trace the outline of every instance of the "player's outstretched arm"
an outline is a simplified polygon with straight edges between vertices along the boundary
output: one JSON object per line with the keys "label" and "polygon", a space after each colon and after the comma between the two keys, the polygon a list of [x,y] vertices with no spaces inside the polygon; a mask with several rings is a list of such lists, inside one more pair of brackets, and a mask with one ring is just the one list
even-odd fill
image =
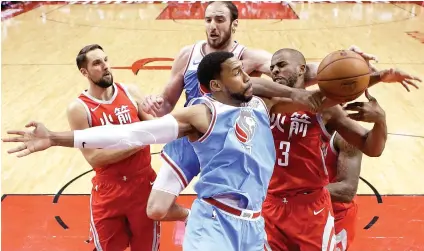
{"label": "player's outstretched arm", "polygon": [[326,187],[330,193],[332,201],[339,202],[349,202],[353,199],[356,194],[358,186],[361,167],[362,156],[362,152],[353,146],[348,143],[337,133],[334,140],[334,146],[338,151],[337,169],[336,182],[328,184]]}
{"label": "player's outstretched arm", "polygon": [[296,111],[303,110],[307,110],[318,111],[320,108],[324,100],[322,95],[318,95],[316,91],[310,91],[302,89],[293,88],[283,85],[274,82],[263,78],[253,77],[251,79],[253,90],[253,94],[262,97],[266,98],[273,101],[266,103],[272,105],[278,102],[285,102],[294,106],[287,109],[295,109],[292,107],[296,106],[303,109],[299,109]]}
{"label": "player's outstretched arm", "polygon": [[[169,113],[173,110],[181,95],[183,91],[184,85],[184,72],[188,62],[192,48],[192,46],[185,46],[179,53],[175,59],[171,69],[171,74],[170,79],[162,93],[159,98],[157,95],[150,95],[145,98],[143,104],[143,109],[148,113],[154,116],[159,117],[163,116]],[[157,100],[160,99],[160,101]]]}
{"label": "player's outstretched arm", "polygon": [[415,76],[409,74],[397,69],[390,68],[385,70],[375,72],[371,74],[370,78],[369,87],[370,87],[380,82],[391,83],[398,83],[402,85],[408,92],[410,91],[409,86],[413,86],[417,89],[419,89],[418,85],[414,82],[421,82],[423,81],[419,78]]}
{"label": "player's outstretched arm", "polygon": [[8,153],[18,153],[17,157],[21,157],[56,146],[80,148],[90,148],[99,149],[103,148],[112,149],[123,149],[140,146],[154,144],[164,144],[183,136],[200,134],[206,132],[209,126],[211,119],[210,110],[204,105],[196,105],[187,107],[158,119],[122,125],[110,125],[88,128],[83,130],[79,130],[64,132],[54,132],[47,129],[43,124],[36,122],[32,122],[26,125],[26,127],[35,127],[33,131],[11,130],[6,133],[19,136],[3,138],[3,142],[22,142],[23,144],[8,151]]}
{"label": "player's outstretched arm", "polygon": [[[387,139],[387,128],[385,112],[379,105],[376,99],[369,94],[367,89],[365,93],[369,101],[370,102],[356,102],[348,104],[343,110],[341,106],[335,106],[328,109],[325,112],[329,114],[330,119],[328,120],[327,125],[330,129],[337,131],[344,139],[365,154],[371,157],[377,157],[381,155],[385,147]],[[374,123],[374,127],[370,131],[363,127],[355,121],[360,121]],[[356,111],[356,113],[347,114],[344,110],[352,111]]]}
{"label": "player's outstretched arm", "polygon": [[[112,150],[106,149],[81,149],[82,154],[89,164],[94,167],[101,167],[118,162],[132,155],[140,150],[140,147],[132,147],[134,148],[122,149],[116,149]],[[68,107],[67,112],[68,122],[71,130],[82,130],[90,127],[87,118],[87,113],[82,104],[78,100],[74,100]]]}

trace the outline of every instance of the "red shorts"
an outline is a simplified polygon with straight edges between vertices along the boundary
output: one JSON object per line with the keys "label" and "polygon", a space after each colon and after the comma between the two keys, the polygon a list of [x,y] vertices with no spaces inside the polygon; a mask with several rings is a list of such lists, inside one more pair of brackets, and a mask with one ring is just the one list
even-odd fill
{"label": "red shorts", "polygon": [[324,250],[333,251],[335,246],[334,220],[329,191],[323,188],[319,190],[315,190],[307,194],[300,194],[284,197],[286,198],[278,198],[268,194],[263,206],[262,212],[265,220],[265,228],[267,235],[267,241],[270,249],[274,251],[286,251],[290,250],[311,251],[322,251]]}
{"label": "red shorts", "polygon": [[348,208],[345,203],[333,203],[334,208],[335,220],[336,245],[336,251],[346,251],[352,243],[355,237],[356,233],[356,228],[358,207],[356,202],[352,200],[352,202],[348,204]]}
{"label": "red shorts", "polygon": [[90,224],[91,238],[97,251],[123,251],[129,246],[134,250],[159,250],[160,223],[148,218],[146,212],[148,198],[152,188],[152,184],[156,177],[156,175],[152,169],[149,175],[124,176],[118,177],[100,176],[98,175],[93,178],[93,187],[90,200],[91,212],[91,220]]}

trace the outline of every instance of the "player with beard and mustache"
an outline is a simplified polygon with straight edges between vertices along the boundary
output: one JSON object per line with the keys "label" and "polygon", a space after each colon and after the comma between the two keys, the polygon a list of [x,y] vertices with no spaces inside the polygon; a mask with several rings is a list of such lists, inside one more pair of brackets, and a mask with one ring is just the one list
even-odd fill
{"label": "player with beard and mustache", "polygon": [[[201,60],[197,74],[200,82],[211,93],[195,99],[188,106],[157,119],[122,125],[102,126],[58,133],[50,131],[41,123],[31,122],[26,126],[36,128],[29,132],[17,130],[8,131],[8,135],[16,133],[17,137],[3,138],[3,142],[24,142],[20,146],[10,149],[9,153],[17,152],[20,158],[36,152],[45,150],[53,146],[59,146],[79,148],[83,150],[100,148],[121,149],[167,143],[181,137],[188,137],[202,167],[199,180],[195,187],[197,197],[192,206],[192,212],[189,218],[183,245],[184,251],[212,251],[216,250],[235,251],[263,251],[265,239],[264,221],[261,215],[261,210],[273,169],[276,155],[269,123],[269,109],[278,102],[281,108],[288,112],[308,108],[308,106],[296,104],[292,100],[276,98],[270,99],[261,99],[253,95],[252,83],[248,74],[244,72],[241,61],[230,52],[214,52],[207,55]],[[88,54],[89,59],[88,72],[90,72],[92,55]],[[121,189],[125,191],[126,181],[121,181]],[[129,206],[122,202],[117,209]],[[109,185],[106,193],[114,190]],[[137,200],[138,194],[134,194],[133,200]],[[152,249],[133,249],[142,251]],[[135,188],[138,184],[131,183]],[[139,217],[145,215],[140,213]]]}
{"label": "player with beard and mustache", "polygon": [[[198,83],[196,73],[198,65],[202,58],[209,53],[217,51],[230,51],[242,61],[244,70],[251,76],[263,73],[270,76],[270,65],[272,54],[263,50],[247,48],[234,40],[234,35],[238,25],[238,9],[231,1],[209,2],[205,12],[205,24],[207,40],[183,48],[175,60],[171,70],[171,79],[160,97],[152,96],[147,96],[144,106],[149,113],[162,116],[172,111],[185,88],[186,100],[185,107],[194,98],[201,96],[208,91]],[[162,182],[155,182],[148,204],[148,215],[156,220],[185,220],[190,211],[175,204],[175,200],[180,193],[200,171],[200,167],[196,155],[185,137],[165,145],[162,153],[163,165],[159,170],[158,178]],[[263,78],[252,77],[251,79],[254,95],[266,97],[291,97],[293,101],[305,104],[309,102],[308,97],[316,101],[316,97],[308,96],[308,93],[297,92],[292,89],[287,89]],[[306,65],[305,78],[308,84],[314,84],[318,63]],[[173,177],[169,172],[176,172],[180,178],[180,182],[173,183],[169,180]],[[349,48],[365,58],[373,57],[364,53],[353,47]],[[312,108],[320,105],[315,101],[315,105],[311,104]],[[297,91],[306,91],[299,88]],[[164,187],[160,185],[163,181]],[[183,149],[184,154],[179,150]]]}
{"label": "player with beard and mustache", "polygon": [[[160,223],[148,218],[146,214],[147,201],[151,190],[151,183],[156,179],[156,174],[151,167],[150,146],[145,146],[117,150],[95,149],[81,149],[83,155],[96,172],[92,180],[93,187],[91,192],[90,207],[91,216],[90,229],[92,239],[97,250],[123,251],[130,245],[131,250],[158,250],[159,240]],[[77,56],[76,61],[79,70],[83,76],[87,78],[89,84],[88,89],[82,92],[78,98],[69,105],[67,113],[70,126],[72,130],[80,130],[92,127],[115,124],[127,124],[150,119],[151,115],[147,114],[140,108],[141,102],[141,97],[137,87],[133,85],[125,85],[114,82],[113,76],[111,72],[108,58],[100,45],[94,44],[83,47]]]}
{"label": "player with beard and mustache", "polygon": [[[297,111],[293,113],[284,113],[270,109],[271,125],[277,156],[266,199],[263,205],[263,213],[269,246],[271,250],[285,251],[290,250],[305,250],[310,251],[333,250],[336,243],[334,229],[334,216],[329,192],[326,187],[328,183],[328,173],[321,148],[323,142],[321,137],[331,138],[331,134],[335,131],[349,143],[365,154],[371,157],[380,156],[383,151],[387,137],[387,129],[384,109],[380,107],[375,98],[367,95],[369,102],[357,102],[347,105],[344,109],[339,105],[324,109],[320,113],[314,114],[307,111]],[[273,55],[271,63],[272,80],[281,84],[297,88],[304,89],[305,58],[301,52],[293,49],[281,49]],[[379,82],[395,82],[413,84],[412,80],[420,80],[400,71],[390,69],[376,72],[371,75],[369,87]],[[374,123],[372,130],[367,130],[355,121]],[[347,115],[344,110],[357,111],[357,113]]]}
{"label": "player with beard and mustache", "polygon": [[[238,23],[238,9],[232,2],[224,1],[222,2],[210,2],[205,11],[205,21],[207,41],[201,41],[193,45],[184,47],[174,61],[171,71],[171,79],[161,95],[159,104],[156,96],[149,96],[146,100],[146,111],[159,117],[171,113],[185,88],[186,100],[185,106],[189,105],[192,99],[199,97],[208,92],[197,80],[197,68],[204,56],[212,52],[222,51],[231,52],[243,62],[244,71],[250,74],[254,71],[270,75],[269,66],[271,54],[264,51],[247,48],[234,40],[234,36]],[[164,221],[185,221],[190,211],[174,204],[176,198],[180,193],[200,170],[199,162],[195,153],[187,138],[182,137],[166,145],[162,152],[163,165],[160,169],[158,175],[160,181],[155,182],[149,200],[147,212],[152,219]],[[269,97],[291,97],[293,101],[304,104],[309,104],[315,108],[319,106],[319,101],[313,97],[313,92],[308,93],[303,90],[297,90],[278,85],[264,79],[252,78],[252,82],[254,94]],[[161,172],[173,172],[177,171],[181,178],[181,182],[174,185],[163,187],[159,184],[172,184],[167,178],[172,175]],[[261,81],[261,93],[258,93],[258,81]],[[236,94],[232,94],[232,98],[241,98]],[[310,102],[309,97],[316,101]]]}

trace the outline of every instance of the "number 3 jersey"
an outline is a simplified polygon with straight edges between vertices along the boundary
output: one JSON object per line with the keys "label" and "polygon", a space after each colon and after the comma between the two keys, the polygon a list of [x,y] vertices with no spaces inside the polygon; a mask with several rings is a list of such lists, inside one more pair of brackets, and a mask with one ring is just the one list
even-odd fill
{"label": "number 3 jersey", "polygon": [[296,192],[308,191],[324,187],[328,182],[328,174],[321,148],[323,144],[320,137],[331,137],[325,128],[321,115],[300,111],[298,112],[283,114],[275,113],[271,113],[271,127],[274,139],[274,143],[276,151],[276,158],[274,172],[269,187],[268,193],[277,196],[282,196],[289,193]]}

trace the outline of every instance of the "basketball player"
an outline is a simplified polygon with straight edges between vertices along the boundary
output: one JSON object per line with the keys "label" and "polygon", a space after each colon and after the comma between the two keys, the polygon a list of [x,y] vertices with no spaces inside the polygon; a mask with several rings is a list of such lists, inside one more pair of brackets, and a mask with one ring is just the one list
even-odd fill
{"label": "basketball player", "polygon": [[[130,246],[132,250],[158,250],[160,225],[146,216],[146,210],[148,197],[152,186],[151,184],[157,176],[151,166],[150,147],[148,145],[116,150],[96,149],[81,149],[83,156],[93,168],[96,174],[92,181],[93,186],[90,201],[90,230],[97,251],[121,251]],[[141,98],[137,87],[114,82],[113,76],[110,70],[108,58],[100,45],[92,44],[84,47],[78,54],[76,60],[79,71],[87,78],[89,85],[88,89],[82,92],[77,99],[70,104],[67,113],[71,130],[78,130],[110,124],[128,124],[152,118],[140,108]]]}
{"label": "basketball player", "polygon": [[[272,55],[266,51],[247,48],[235,41],[233,37],[238,25],[238,9],[231,1],[210,2],[205,11],[205,21],[207,41],[201,41],[193,45],[184,47],[176,58],[171,70],[171,79],[160,97],[152,96],[147,96],[144,105],[146,111],[157,116],[162,116],[172,111],[185,88],[186,100],[185,107],[194,98],[199,97],[206,92],[198,82],[196,75],[196,71],[199,63],[206,54],[216,51],[230,51],[243,62],[244,71],[253,76],[262,73],[271,75],[269,68]],[[154,185],[149,200],[147,212],[152,219],[159,220],[168,220],[172,219],[185,220],[186,217],[178,219],[173,216],[176,214],[181,215],[182,208],[173,204],[177,196],[175,192],[185,188],[200,171],[199,163],[192,147],[184,137],[165,145],[161,155],[164,164],[159,171],[168,168],[177,171],[182,179],[181,187],[176,188],[171,187],[160,190]],[[255,95],[270,97],[283,95],[287,91],[269,81],[259,78],[251,78]],[[307,65],[305,77],[309,83],[314,83],[318,63]],[[354,47],[350,48],[365,58],[374,58]],[[294,92],[291,97],[295,101],[300,101]],[[299,97],[307,97],[302,93]],[[181,151],[185,153],[180,155]]]}
{"label": "basketball player", "polygon": [[[199,81],[211,94],[194,100],[186,107],[158,119],[121,125],[109,125],[59,133],[49,131],[41,123],[33,122],[26,126],[36,128],[31,132],[11,131],[7,133],[20,135],[20,137],[3,139],[4,142],[24,142],[24,144],[8,151],[10,153],[18,152],[20,157],[55,146],[76,147],[84,150],[101,148],[116,149],[124,149],[171,142],[179,137],[188,137],[202,167],[200,179],[195,188],[198,197],[194,202],[187,226],[183,247],[185,251],[233,250],[242,251],[250,251],[263,250],[265,235],[263,218],[261,216],[261,209],[272,173],[276,155],[269,125],[268,109],[278,102],[285,103],[284,109],[291,111],[305,108],[287,99],[262,100],[252,96],[253,91],[249,76],[243,71],[241,61],[230,52],[214,52],[205,56],[199,64],[197,74]],[[157,179],[154,183],[161,183]]]}
{"label": "basketball player", "polygon": [[[358,208],[356,201],[356,196],[361,168],[362,152],[347,142],[337,132],[333,132],[331,138],[323,137],[323,146],[322,148],[328,173],[329,184],[326,187],[330,194],[331,198],[335,221],[334,223],[336,239],[336,251],[347,251],[354,240],[356,233],[356,228]],[[407,79],[401,84],[409,91],[408,85],[411,85],[418,89],[418,86],[413,82]],[[364,94],[370,99],[368,91]],[[421,81],[417,77],[416,81]],[[370,111],[365,108],[365,112]],[[365,118],[368,115],[364,114]]]}
{"label": "basketball player", "polygon": [[333,133],[329,141],[324,137],[323,152],[328,173],[329,184],[326,187],[330,194],[333,208],[335,221],[336,251],[346,251],[354,240],[356,233],[356,228],[358,207],[356,201],[356,193],[359,181],[362,157],[362,152],[348,143],[337,133]]}
{"label": "basketball player", "polygon": [[[293,113],[284,113],[277,110],[271,110],[271,123],[277,155],[274,171],[263,207],[263,213],[269,245],[272,250],[299,250],[303,251],[326,250],[333,250],[335,244],[334,229],[334,220],[330,196],[326,188],[328,172],[325,165],[321,149],[321,135],[331,136],[326,129],[337,132],[348,142],[367,155],[374,157],[381,155],[387,138],[387,131],[385,113],[373,97],[367,96],[370,102],[356,102],[348,105],[345,109],[358,112],[349,115],[339,106],[331,107],[318,114],[302,111],[297,111]],[[281,49],[272,56],[271,68],[273,81],[295,88],[305,88],[304,78],[305,66],[305,59],[302,53],[293,49]],[[380,71],[372,75],[370,79],[370,85],[382,81],[388,81],[399,82],[410,81],[410,76],[397,71]],[[372,130],[367,130],[353,120],[375,123]]]}

